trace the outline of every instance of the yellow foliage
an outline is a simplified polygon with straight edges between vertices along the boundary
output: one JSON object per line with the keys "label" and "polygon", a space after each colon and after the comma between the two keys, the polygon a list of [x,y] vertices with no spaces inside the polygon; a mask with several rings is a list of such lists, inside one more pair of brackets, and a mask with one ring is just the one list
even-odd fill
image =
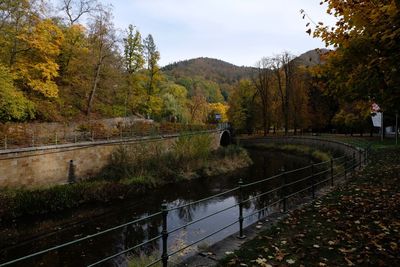
{"label": "yellow foliage", "polygon": [[214,119],[215,121],[215,116],[216,114],[220,114],[221,116],[221,120],[218,122],[227,122],[228,120],[227,112],[228,112],[229,107],[227,104],[218,102],[220,103],[209,103],[208,106],[208,117],[213,120]]}
{"label": "yellow foliage", "polygon": [[59,65],[55,61],[60,52],[60,48],[64,37],[62,32],[50,19],[46,19],[40,21],[32,27],[31,32],[19,36],[20,41],[24,41],[29,49],[26,57],[22,57],[17,62],[14,68],[17,72],[18,76],[23,79],[25,83],[29,88],[42,94],[46,97],[54,98],[58,96],[58,88],[53,79],[58,76]]}

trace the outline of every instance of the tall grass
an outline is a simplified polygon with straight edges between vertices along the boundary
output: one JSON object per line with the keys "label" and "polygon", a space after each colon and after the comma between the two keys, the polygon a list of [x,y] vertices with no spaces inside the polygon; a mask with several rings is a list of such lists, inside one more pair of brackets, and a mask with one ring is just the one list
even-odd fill
{"label": "tall grass", "polygon": [[106,169],[103,175],[105,179],[119,180],[124,179],[125,181],[129,180],[133,182],[138,181],[137,177],[141,177],[140,181],[144,181],[146,176],[152,183],[157,182],[161,183],[170,181],[176,179],[181,172],[195,169],[207,161],[211,154],[212,137],[208,134],[201,135],[181,135],[169,148],[163,143],[157,142],[142,144],[138,144],[130,146],[120,146],[112,153],[110,165]]}

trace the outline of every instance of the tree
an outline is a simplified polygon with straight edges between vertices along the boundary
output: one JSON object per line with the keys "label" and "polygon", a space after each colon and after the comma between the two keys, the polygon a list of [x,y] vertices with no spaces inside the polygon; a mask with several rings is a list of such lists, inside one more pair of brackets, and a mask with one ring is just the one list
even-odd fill
{"label": "tree", "polygon": [[[227,104],[223,103],[211,103],[209,104],[208,105],[208,117],[207,121],[210,123],[228,122],[227,112],[229,108],[229,107]],[[218,119],[217,120],[216,115],[220,115],[220,119]]]}
{"label": "tree", "polygon": [[305,68],[301,69],[299,67],[294,76],[292,82],[293,91],[292,92],[290,102],[291,103],[292,117],[294,133],[296,136],[298,128],[302,129],[306,128],[309,124],[309,118],[308,109],[309,101],[308,97],[309,89],[308,74]]}
{"label": "tree", "polygon": [[[329,89],[351,102],[353,100],[358,98],[371,100],[377,102],[384,111],[393,111],[397,109],[400,102],[400,77],[398,73],[398,63],[400,59],[400,5],[398,0],[373,1],[369,0],[352,0],[348,1],[332,0],[324,0],[327,5],[327,12],[337,18],[337,22],[333,27],[329,27],[320,22],[315,26],[314,37],[321,38],[326,44],[335,46],[336,50],[331,53],[326,68],[326,72],[332,79]],[[311,28],[307,31],[312,33]]]}
{"label": "tree", "polygon": [[148,75],[148,79],[147,84],[146,86],[148,95],[152,95],[154,93],[156,89],[157,83],[160,77],[159,74],[159,69],[158,62],[160,58],[160,55],[154,42],[154,40],[151,34],[150,34],[144,39],[143,43],[144,49],[144,54],[146,59]]}
{"label": "tree", "polygon": [[266,136],[269,131],[271,121],[270,116],[269,106],[271,102],[271,98],[273,81],[273,74],[271,68],[271,59],[267,58],[262,58],[257,64],[257,76],[253,80],[254,86],[256,89],[257,95],[260,99],[262,104],[262,110],[263,126],[264,136]]}
{"label": "tree", "polygon": [[19,91],[14,87],[12,74],[10,73],[8,68],[0,64],[0,122],[15,121],[23,121],[34,118],[34,107],[33,103],[26,98],[23,93]]}
{"label": "tree", "polygon": [[187,107],[187,91],[185,87],[172,83],[166,83],[161,90],[161,97],[163,101],[162,116],[163,118],[167,118],[169,121],[173,121],[188,122],[189,118],[189,113]]}
{"label": "tree", "polygon": [[113,25],[111,21],[111,12],[106,8],[102,8],[98,13],[95,18],[93,22],[90,26],[91,31],[89,35],[89,40],[91,45],[92,55],[95,59],[94,73],[90,92],[87,103],[86,115],[89,115],[91,110],[94,98],[99,85],[100,77],[102,69],[106,59],[112,55],[115,48],[116,39],[114,30]]}
{"label": "tree", "polygon": [[338,100],[338,96],[331,94],[327,87],[327,83],[326,76],[321,74],[321,66],[315,66],[309,70],[309,76],[306,81],[308,82],[308,112],[310,116],[310,124],[313,131],[320,131],[327,130],[332,127],[332,120],[338,110],[339,106]]}
{"label": "tree", "polygon": [[351,135],[358,130],[361,136],[371,122],[370,103],[360,100],[352,103],[343,103],[341,108],[338,112],[333,119],[334,124],[339,127],[339,130],[345,131],[346,135],[349,131]]}
{"label": "tree", "polygon": [[78,22],[80,18],[86,14],[88,14],[97,9],[100,8],[97,2],[97,0],[61,0],[61,8],[60,8],[65,14],[66,15],[69,26],[71,26]]}
{"label": "tree", "polygon": [[27,48],[24,57],[20,57],[18,61],[11,67],[16,71],[18,78],[26,85],[28,89],[38,92],[45,97],[53,98],[58,97],[58,88],[55,79],[58,75],[58,69],[59,67],[56,61],[59,54],[61,45],[63,40],[63,35],[61,31],[53,21],[49,19],[39,21],[32,29],[30,33],[18,37],[23,42]]}
{"label": "tree", "polygon": [[65,37],[59,59],[60,71],[60,75],[63,77],[68,70],[69,64],[73,57],[78,55],[80,51],[76,51],[84,47],[83,41],[84,39],[84,26],[81,24],[79,22],[84,15],[89,15],[102,8],[97,2],[97,0],[60,0],[61,4],[60,9],[64,15],[64,21],[67,20],[67,25],[62,28],[64,28],[63,32]]}
{"label": "tree", "polygon": [[132,25],[128,25],[127,36],[123,39],[124,45],[124,64],[126,72],[131,75],[132,74],[143,68],[144,63],[143,52],[143,48],[141,35],[139,31]]}
{"label": "tree", "polygon": [[277,83],[278,92],[280,99],[281,103],[281,107],[284,120],[285,135],[287,135],[289,127],[290,103],[291,96],[293,89],[293,81],[296,70],[296,64],[292,55],[287,52],[283,52],[282,54],[276,56],[271,62],[272,69],[276,79]]}
{"label": "tree", "polygon": [[229,120],[233,125],[234,128],[240,131],[245,131],[248,133],[252,133],[255,127],[256,105],[255,107],[254,99],[256,94],[256,90],[253,83],[248,80],[242,80],[237,87],[233,92],[229,100],[229,108],[227,113]]}
{"label": "tree", "polygon": [[136,73],[143,68],[144,63],[142,39],[139,31],[135,29],[134,25],[129,25],[127,32],[127,36],[123,39],[124,45],[124,64],[126,75],[127,86],[125,100],[125,117],[127,114],[127,108],[128,102],[134,102],[130,100],[132,94],[132,87],[138,83],[137,77]]}
{"label": "tree", "polygon": [[188,102],[187,105],[189,110],[190,118],[190,122],[193,123],[202,123],[206,120],[207,114],[207,103],[206,98],[203,96],[205,95],[197,94],[193,96],[192,96]]}

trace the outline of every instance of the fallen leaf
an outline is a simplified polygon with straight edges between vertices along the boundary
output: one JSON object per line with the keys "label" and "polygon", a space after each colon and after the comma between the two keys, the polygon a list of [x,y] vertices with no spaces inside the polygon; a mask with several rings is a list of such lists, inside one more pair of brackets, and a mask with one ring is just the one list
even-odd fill
{"label": "fallen leaf", "polygon": [[296,261],[292,259],[288,259],[285,261],[289,264],[294,264]]}
{"label": "fallen leaf", "polygon": [[346,257],[344,258],[348,266],[354,266],[354,263],[347,258]]}

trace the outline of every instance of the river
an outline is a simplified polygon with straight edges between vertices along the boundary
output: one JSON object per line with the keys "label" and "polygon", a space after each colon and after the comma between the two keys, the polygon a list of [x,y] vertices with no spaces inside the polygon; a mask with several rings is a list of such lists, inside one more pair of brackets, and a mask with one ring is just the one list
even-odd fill
{"label": "river", "polygon": [[[1,230],[0,263],[35,252],[140,218],[159,211],[163,200],[167,201],[169,209],[213,195],[227,190],[236,187],[240,177],[246,183],[262,179],[277,174],[281,169],[290,170],[303,167],[309,164],[310,158],[280,152],[249,150],[250,155],[254,163],[251,167],[223,176],[203,178],[166,186],[148,194],[145,198],[129,200],[111,207],[96,207],[69,211],[56,215],[34,218],[3,226]],[[23,261],[11,266],[85,266],[98,260],[140,243],[160,234],[162,220],[160,216],[144,223],[127,226],[104,235]],[[168,239],[169,251],[173,251],[218,229],[238,219],[238,206],[171,234]],[[169,212],[168,217],[168,229],[171,230],[184,224],[235,204],[238,198],[236,193],[232,193],[194,205]],[[278,198],[278,191],[274,194],[250,201],[243,207],[245,216]],[[276,179],[248,189],[244,194],[246,198],[281,185],[281,179]],[[200,243],[203,247],[214,243],[238,231],[238,223],[232,226]],[[99,266],[128,266],[128,259],[133,256],[121,255]],[[141,249],[141,253],[148,254],[157,253],[161,245],[161,241],[156,241]],[[177,261],[192,254],[197,245],[174,256],[171,261]],[[244,224],[249,225],[255,222],[266,214],[258,213],[245,219]],[[299,173],[297,177],[288,177],[289,181],[307,176],[306,169],[304,174]],[[274,212],[273,207],[265,212]]]}

